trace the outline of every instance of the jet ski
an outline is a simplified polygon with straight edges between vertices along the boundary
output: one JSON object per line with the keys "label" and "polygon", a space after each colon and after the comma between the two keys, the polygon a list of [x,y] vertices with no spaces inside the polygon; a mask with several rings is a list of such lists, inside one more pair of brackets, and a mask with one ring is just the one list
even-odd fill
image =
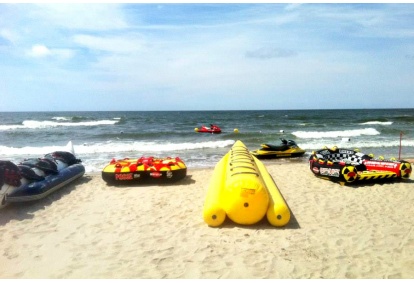
{"label": "jet ski", "polygon": [[250,152],[257,158],[260,159],[270,159],[279,158],[294,157],[298,157],[304,155],[305,151],[298,146],[294,140],[288,140],[281,138],[281,144],[277,145],[269,144],[261,144],[261,148]]}
{"label": "jet ski", "polygon": [[221,133],[221,130],[219,126],[212,124],[210,124],[210,127],[205,126],[203,125],[199,128],[195,128],[195,132],[204,133],[209,133],[216,134]]}

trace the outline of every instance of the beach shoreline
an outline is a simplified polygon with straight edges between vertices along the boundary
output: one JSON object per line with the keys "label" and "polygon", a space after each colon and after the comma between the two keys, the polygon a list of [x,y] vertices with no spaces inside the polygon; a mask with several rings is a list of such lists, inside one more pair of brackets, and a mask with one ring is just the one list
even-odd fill
{"label": "beach shoreline", "polygon": [[223,225],[216,228],[210,227],[203,221],[202,211],[208,185],[214,168],[188,168],[186,178],[173,184],[157,185],[144,185],[108,186],[102,179],[99,172],[86,174],[81,178],[42,200],[28,203],[11,204],[0,211],[0,243],[5,248],[0,257],[0,278],[34,279],[45,278],[55,279],[62,278],[74,279],[133,278],[151,279],[162,278],[240,278],[260,279],[269,278],[291,279],[296,278],[414,278],[414,256],[411,252],[414,245],[413,177],[408,180],[345,186],[315,177],[310,170],[307,162],[288,162],[266,161],[264,163],[290,208],[291,216],[290,222],[283,228],[272,227],[265,218],[257,224],[246,226],[235,224],[227,219]]}

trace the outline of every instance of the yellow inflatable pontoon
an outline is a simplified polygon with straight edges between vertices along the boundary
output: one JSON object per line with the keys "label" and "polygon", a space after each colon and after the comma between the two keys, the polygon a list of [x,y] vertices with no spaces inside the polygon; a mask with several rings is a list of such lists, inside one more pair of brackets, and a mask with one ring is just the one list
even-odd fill
{"label": "yellow inflatable pontoon", "polygon": [[265,215],[272,226],[284,226],[290,221],[290,211],[283,197],[277,187],[275,183],[262,162],[252,155],[244,144],[240,141],[236,141],[229,152],[216,164],[207,192],[203,210],[203,217],[205,222],[210,226],[216,227],[221,225],[225,220],[227,215],[233,222],[244,225],[250,225],[259,222]]}

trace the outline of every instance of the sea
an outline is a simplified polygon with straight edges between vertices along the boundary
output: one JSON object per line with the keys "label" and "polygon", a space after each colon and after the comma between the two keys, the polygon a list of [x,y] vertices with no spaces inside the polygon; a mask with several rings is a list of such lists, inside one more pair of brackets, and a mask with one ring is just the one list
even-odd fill
{"label": "sea", "polygon": [[[105,165],[113,159],[148,157],[180,157],[189,168],[212,168],[228,152],[235,141],[240,140],[251,150],[257,149],[264,143],[278,145],[282,139],[293,140],[307,153],[301,157],[270,160],[265,162],[307,162],[312,151],[334,146],[350,149],[358,149],[362,152],[386,158],[409,159],[414,158],[414,109],[392,109],[318,110],[265,110],[221,111],[120,111],[62,112],[0,112],[0,160],[8,160],[17,164],[27,158],[41,157],[53,151],[73,149],[76,157],[82,160],[87,172],[94,173],[101,172]],[[221,134],[197,133],[195,128],[216,123],[222,130]]]}

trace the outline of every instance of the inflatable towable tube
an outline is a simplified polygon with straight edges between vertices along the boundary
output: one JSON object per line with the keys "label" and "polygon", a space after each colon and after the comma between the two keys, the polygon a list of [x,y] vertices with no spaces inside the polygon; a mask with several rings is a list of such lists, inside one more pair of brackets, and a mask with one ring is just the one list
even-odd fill
{"label": "inflatable towable tube", "polygon": [[109,184],[124,184],[133,182],[138,183],[154,182],[158,183],[165,182],[174,182],[182,179],[186,176],[187,168],[184,162],[178,157],[173,158],[169,157],[165,158],[147,157],[142,157],[138,159],[132,159],[128,158],[116,160],[116,159],[111,160],[110,163],[105,166],[102,171],[102,179]]}
{"label": "inflatable towable tube", "polygon": [[8,161],[0,161],[0,209],[10,203],[19,202],[24,202],[38,200],[43,198],[66,185],[83,176],[85,172],[85,167],[81,164],[81,160],[76,158],[71,152],[61,151],[56,151],[45,155],[43,158],[32,158],[26,159],[18,164]]}
{"label": "inflatable towable tube", "polygon": [[244,225],[250,225],[259,222],[265,215],[272,226],[284,226],[290,221],[290,211],[284,199],[270,175],[261,161],[253,156],[241,141],[236,141],[229,152],[216,164],[207,192],[203,210],[203,220],[210,226],[216,227],[221,225],[227,217],[236,223]]}
{"label": "inflatable towable tube", "polygon": [[369,155],[362,153],[357,150],[341,149],[334,147],[332,149],[326,148],[313,152],[309,158],[310,170],[318,177],[340,182],[342,184],[365,180],[394,179],[407,179],[410,177],[412,170],[411,164],[409,162],[402,160],[396,161],[392,160],[376,159]]}

